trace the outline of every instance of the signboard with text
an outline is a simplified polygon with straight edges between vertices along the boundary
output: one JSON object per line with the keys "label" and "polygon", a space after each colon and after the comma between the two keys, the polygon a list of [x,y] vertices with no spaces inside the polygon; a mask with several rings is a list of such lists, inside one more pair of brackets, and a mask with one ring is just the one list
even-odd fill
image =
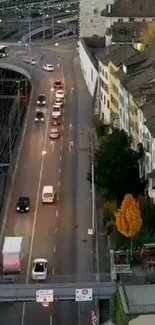
{"label": "signboard with text", "polygon": [[93,292],[92,288],[85,288],[81,289],[76,289],[75,292],[75,301],[92,301],[93,299]]}
{"label": "signboard with text", "polygon": [[36,302],[42,303],[47,302],[49,303],[54,301],[54,297],[53,290],[51,289],[47,290],[36,290]]}

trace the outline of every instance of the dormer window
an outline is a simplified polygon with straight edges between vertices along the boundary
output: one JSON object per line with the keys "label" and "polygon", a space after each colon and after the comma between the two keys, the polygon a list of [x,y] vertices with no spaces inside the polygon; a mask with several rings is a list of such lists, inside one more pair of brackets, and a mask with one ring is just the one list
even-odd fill
{"label": "dormer window", "polygon": [[132,17],[130,18],[129,19],[130,22],[134,22],[134,18]]}
{"label": "dormer window", "polygon": [[124,64],[123,66],[123,71],[126,75],[127,73],[127,68]]}

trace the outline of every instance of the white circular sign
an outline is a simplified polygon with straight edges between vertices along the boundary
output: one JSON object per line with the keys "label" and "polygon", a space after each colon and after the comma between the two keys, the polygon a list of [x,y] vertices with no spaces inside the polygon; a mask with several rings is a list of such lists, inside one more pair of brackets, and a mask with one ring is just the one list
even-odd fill
{"label": "white circular sign", "polygon": [[88,294],[88,290],[87,289],[83,289],[82,292],[83,295],[87,295]]}

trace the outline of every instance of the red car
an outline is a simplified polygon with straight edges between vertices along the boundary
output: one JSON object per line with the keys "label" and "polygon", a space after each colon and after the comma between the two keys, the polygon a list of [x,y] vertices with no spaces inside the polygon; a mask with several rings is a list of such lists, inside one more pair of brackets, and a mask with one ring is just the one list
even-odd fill
{"label": "red car", "polygon": [[62,89],[63,89],[63,85],[62,81],[58,80],[56,80],[55,82],[54,80],[54,85],[53,85],[55,90]]}
{"label": "red car", "polygon": [[59,117],[52,117],[51,119],[51,123],[53,126],[57,126],[60,125],[61,121]]}

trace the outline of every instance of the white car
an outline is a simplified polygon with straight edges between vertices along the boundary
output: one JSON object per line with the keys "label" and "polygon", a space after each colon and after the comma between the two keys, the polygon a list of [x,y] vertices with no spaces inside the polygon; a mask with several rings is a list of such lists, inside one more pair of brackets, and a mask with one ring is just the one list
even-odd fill
{"label": "white car", "polygon": [[61,108],[59,104],[55,104],[52,108],[52,117],[61,117],[62,113],[62,112]]}
{"label": "white car", "polygon": [[30,61],[31,65],[36,65],[37,64],[37,60],[35,58],[31,58]]}
{"label": "white car", "polygon": [[54,66],[51,64],[46,64],[44,65],[43,66],[43,70],[48,71],[46,72],[50,72],[54,71]]}
{"label": "white car", "polygon": [[55,195],[56,195],[54,187],[50,185],[46,185],[48,186],[44,186],[42,192],[42,203],[47,203],[51,204],[55,202]]}
{"label": "white car", "polygon": [[23,57],[23,61],[28,64],[30,63],[30,58],[28,57]]}
{"label": "white car", "polygon": [[52,128],[50,132],[50,136],[49,134],[50,139],[55,139],[59,138],[59,130],[56,128]]}
{"label": "white car", "polygon": [[60,106],[61,108],[63,106],[64,102],[62,98],[60,98],[56,97],[55,104]]}
{"label": "white car", "polygon": [[57,90],[56,93],[56,98],[64,99],[64,91],[62,90]]}
{"label": "white car", "polygon": [[37,258],[39,259],[35,259],[32,264],[32,279],[36,281],[38,281],[43,280],[43,281],[47,279],[47,270],[48,262],[47,260],[42,258]]}

